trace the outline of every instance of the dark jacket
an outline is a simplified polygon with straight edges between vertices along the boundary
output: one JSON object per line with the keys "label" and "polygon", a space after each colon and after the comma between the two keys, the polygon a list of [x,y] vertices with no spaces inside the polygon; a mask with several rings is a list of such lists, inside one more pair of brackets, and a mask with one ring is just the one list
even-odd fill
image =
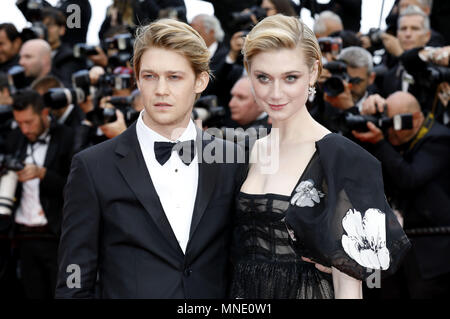
{"label": "dark jacket", "polygon": [[[191,225],[189,241],[184,255],[179,245],[161,204],[147,169],[136,134],[136,123],[117,137],[83,151],[74,156],[70,174],[65,190],[65,201],[62,234],[59,251],[59,270],[56,298],[93,298],[97,272],[99,273],[100,298],[226,298],[227,279],[228,246],[230,234],[231,213],[236,185],[235,177],[239,166],[235,164],[199,163],[199,175],[198,188]],[[70,274],[66,270],[70,264],[78,264],[81,270],[81,288],[67,288],[66,281]],[[231,150],[235,146],[215,138],[210,144],[205,141],[197,144],[201,152],[206,145]]]}
{"label": "dark jacket", "polygon": [[[436,121],[427,134],[416,143],[412,148],[408,148],[403,154],[398,153],[385,139],[372,147],[371,152],[382,162],[387,182],[395,190],[391,193],[398,207],[404,215],[404,226],[405,230],[430,227],[450,226],[450,130]],[[411,238],[421,273],[424,278],[430,278],[450,272],[450,235],[429,235]]]}
{"label": "dark jacket", "polygon": [[86,62],[80,59],[74,57],[72,48],[66,43],[62,43],[60,47],[58,48],[56,53],[52,60],[52,66],[51,73],[55,76],[62,81],[65,87],[72,87],[72,74],[77,71],[86,68]]}

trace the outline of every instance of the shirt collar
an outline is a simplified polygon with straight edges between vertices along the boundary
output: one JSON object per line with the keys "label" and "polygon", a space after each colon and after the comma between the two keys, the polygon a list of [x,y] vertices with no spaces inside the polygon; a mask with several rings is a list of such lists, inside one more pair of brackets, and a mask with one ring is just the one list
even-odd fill
{"label": "shirt collar", "polygon": [[[145,143],[149,142],[152,144],[157,141],[170,142],[174,142],[163,136],[152,129],[145,124],[143,120],[143,116],[146,109],[143,109],[140,114],[137,123],[137,130],[138,138],[143,138],[145,141]],[[194,124],[192,120],[190,120],[186,128],[177,140],[182,142],[188,140],[195,140],[197,136],[197,131]]]}
{"label": "shirt collar", "polygon": [[210,53],[210,58],[212,58],[217,50],[218,46],[218,42],[216,40],[215,42],[211,44],[208,48],[208,49]]}

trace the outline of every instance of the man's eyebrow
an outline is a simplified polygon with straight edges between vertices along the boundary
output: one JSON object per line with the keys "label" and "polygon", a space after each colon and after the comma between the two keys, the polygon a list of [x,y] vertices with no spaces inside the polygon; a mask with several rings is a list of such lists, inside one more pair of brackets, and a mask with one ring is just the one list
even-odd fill
{"label": "man's eyebrow", "polygon": [[[162,73],[168,74],[172,74],[176,73],[181,74],[185,74],[185,72],[178,70],[169,70]],[[141,69],[140,73],[141,72],[146,72],[157,73],[159,73],[151,69]]]}

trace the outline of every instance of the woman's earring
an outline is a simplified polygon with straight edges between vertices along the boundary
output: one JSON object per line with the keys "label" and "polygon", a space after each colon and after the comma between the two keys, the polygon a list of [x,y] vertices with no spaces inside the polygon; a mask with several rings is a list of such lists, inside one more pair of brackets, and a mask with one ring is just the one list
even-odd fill
{"label": "woman's earring", "polygon": [[308,95],[314,95],[316,94],[316,90],[314,86],[310,86],[308,89]]}

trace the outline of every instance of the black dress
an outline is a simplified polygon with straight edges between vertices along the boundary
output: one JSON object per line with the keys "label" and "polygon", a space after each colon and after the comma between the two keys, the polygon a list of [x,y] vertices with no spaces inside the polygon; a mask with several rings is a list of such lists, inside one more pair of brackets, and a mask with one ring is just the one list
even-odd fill
{"label": "black dress", "polygon": [[328,134],[316,143],[316,150],[305,169],[290,196],[275,194],[248,194],[241,192],[237,195],[232,250],[233,272],[230,294],[230,298],[270,298],[323,299],[334,298],[332,279],[331,275],[319,271],[312,263],[304,262],[300,256],[307,257],[325,266],[333,266],[353,277],[362,280],[368,278],[374,270],[379,270],[382,275],[394,272],[403,256],[410,246],[409,242],[388,205],[384,196],[381,172],[378,161],[356,144],[337,134]]}

